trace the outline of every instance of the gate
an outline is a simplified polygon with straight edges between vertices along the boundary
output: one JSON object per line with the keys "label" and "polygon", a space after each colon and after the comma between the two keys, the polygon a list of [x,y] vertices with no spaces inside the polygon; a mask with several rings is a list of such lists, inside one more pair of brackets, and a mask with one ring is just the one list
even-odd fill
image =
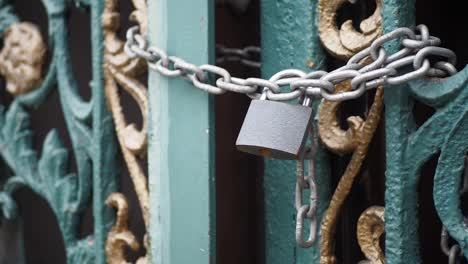
{"label": "gate", "polygon": [[[461,3],[406,0],[216,0],[70,0],[14,1],[0,0],[0,32],[3,44],[0,53],[0,175],[0,263],[265,263],[270,264],[303,263],[465,263],[468,256],[468,234],[465,212],[468,183],[468,102],[465,41],[457,28],[465,23],[452,11],[463,7]],[[250,145],[242,149],[261,153],[265,158],[236,150],[236,140],[248,111],[251,100],[262,100],[271,110],[288,101],[290,109],[313,109],[304,149],[297,150],[295,161],[267,157],[286,154],[280,143],[291,139],[274,137],[275,130],[294,125],[297,114],[256,135],[278,147]],[[253,122],[251,131],[278,120],[272,119]]]}

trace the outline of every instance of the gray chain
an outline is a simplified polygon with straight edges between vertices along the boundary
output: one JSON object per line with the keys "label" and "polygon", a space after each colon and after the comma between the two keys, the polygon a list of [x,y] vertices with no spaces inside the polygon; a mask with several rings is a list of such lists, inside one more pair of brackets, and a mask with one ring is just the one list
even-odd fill
{"label": "gray chain", "polygon": [[[308,157],[314,157],[317,151],[318,141],[317,129],[313,128],[316,123],[312,122],[312,127],[309,132],[311,145],[306,154],[308,165],[308,175],[304,176],[304,160],[297,161],[297,174],[295,190],[296,225],[296,242],[299,247],[307,248],[313,246],[316,240],[318,224],[317,213],[317,193],[318,195],[317,186],[315,180],[315,160]],[[309,235],[307,239],[304,239],[304,228],[306,218],[309,222]],[[304,191],[309,190],[309,196],[307,197],[310,203],[304,203]]]}
{"label": "gray chain", "polygon": [[227,62],[238,62],[245,66],[256,68],[261,68],[261,64],[259,60],[261,53],[261,48],[256,46],[248,46],[242,49],[228,48],[222,45],[216,45],[216,64],[219,64]]}
{"label": "gray chain", "polygon": [[[273,75],[270,79],[252,78],[245,79],[234,77],[225,69],[218,66],[206,64],[200,66],[187,62],[181,58],[167,55],[166,52],[156,47],[149,47],[147,41],[140,35],[138,26],[130,28],[127,32],[127,41],[124,49],[130,58],[138,57],[146,60],[150,68],[165,76],[173,78],[183,78],[191,82],[196,87],[204,91],[214,94],[222,94],[228,91],[245,94],[254,99],[266,99],[276,101],[288,101],[304,97],[315,98],[321,97],[331,101],[341,101],[354,99],[360,97],[367,91],[386,84],[395,85],[402,84],[418,78],[429,77],[443,77],[456,74],[456,55],[451,50],[440,47],[440,39],[429,35],[428,28],[424,25],[419,25],[414,31],[408,28],[399,28],[376,39],[370,46],[350,58],[346,65],[331,72],[315,71],[309,73],[296,69],[285,69]],[[308,176],[304,176],[304,161],[298,161],[297,166],[297,176],[295,200],[296,214],[296,241],[299,247],[311,247],[316,240],[317,224],[316,206],[317,200],[317,189],[314,176],[314,159],[308,159]],[[260,55],[260,47],[249,47],[242,49],[233,49],[217,46],[217,52],[218,58],[217,63],[236,61],[251,67],[260,68],[261,64],[254,59]],[[401,49],[393,54],[388,54],[384,45],[394,40],[401,40]],[[352,90],[335,94],[335,85],[346,80],[351,80]],[[455,246],[447,251],[450,261],[455,261],[461,248]],[[318,138],[313,129],[311,133],[312,144],[309,155],[316,150]],[[306,219],[310,221],[309,238],[303,239],[304,227]],[[310,189],[310,203],[303,203],[303,191]],[[210,83],[208,75],[218,76],[214,86]],[[446,59],[432,63],[428,58],[433,56]],[[370,64],[365,65],[364,60],[372,59]],[[280,88],[289,86],[289,90]],[[442,241],[447,236],[443,234]]]}
{"label": "gray chain", "polygon": [[445,227],[442,228],[441,237],[441,248],[443,252],[448,258],[448,264],[456,264],[460,263],[460,259],[462,258],[463,254],[462,250],[458,244],[455,244],[451,246],[449,246],[449,236],[447,231]]}
{"label": "gray chain", "polygon": [[[408,28],[399,28],[378,38],[367,48],[353,56],[346,65],[331,72],[317,71],[308,73],[297,69],[285,69],[273,75],[270,79],[252,78],[243,79],[234,77],[225,69],[218,66],[206,64],[198,66],[175,56],[168,56],[166,52],[156,47],[149,47],[147,41],[140,35],[138,26],[130,28],[127,32],[127,41],[124,49],[129,56],[142,58],[146,60],[150,68],[167,77],[180,77],[192,82],[195,87],[213,94],[222,94],[228,91],[246,94],[253,99],[259,99],[263,93],[268,100],[281,101],[290,101],[304,96],[319,97],[332,101],[342,101],[358,98],[368,90],[387,84],[396,85],[424,77],[443,77],[455,74],[458,70],[453,66],[456,62],[456,56],[454,52],[446,48],[438,47],[440,39],[429,35],[428,28],[424,25],[419,25],[414,31]],[[260,52],[249,48],[240,51],[224,48],[223,61],[237,60],[255,67],[261,66],[252,62],[252,52]],[[336,84],[345,80],[351,80],[352,91],[334,94]],[[393,54],[388,54],[384,45],[393,40],[401,40],[401,49]],[[207,75],[218,76],[214,85],[211,84]],[[432,64],[428,57],[445,58]],[[370,64],[363,66],[363,61],[369,57],[373,60]],[[289,90],[285,92],[281,87],[289,86]]]}

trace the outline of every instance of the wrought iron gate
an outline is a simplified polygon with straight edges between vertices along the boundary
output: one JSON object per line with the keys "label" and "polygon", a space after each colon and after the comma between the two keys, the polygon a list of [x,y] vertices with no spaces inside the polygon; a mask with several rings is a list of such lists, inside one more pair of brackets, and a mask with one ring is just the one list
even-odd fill
{"label": "wrought iron gate", "polygon": [[[434,0],[429,3],[412,0],[303,0],[219,1],[187,0],[46,0],[34,2],[0,0],[0,34],[4,43],[0,52],[0,72],[4,79],[0,91],[0,263],[223,263],[357,263],[439,263],[443,261],[464,261],[468,254],[468,232],[463,210],[467,192],[468,110],[467,69],[462,69],[468,58],[454,25],[462,20],[426,15],[438,8],[441,17],[462,4],[450,5]],[[243,77],[270,77],[282,69],[291,68],[306,72],[331,71],[341,66],[384,34],[401,27],[413,28],[420,23],[427,24],[431,34],[437,36],[458,54],[458,73],[444,78],[421,78],[397,85],[386,85],[348,102],[317,101],[313,104],[315,135],[308,144],[318,144],[312,159],[305,162],[258,158],[235,151],[235,141],[249,102],[248,97],[233,95],[211,96],[209,87],[199,83],[200,65],[216,63]],[[49,242],[63,252],[63,256],[31,249]],[[420,35],[412,45],[429,45],[432,41],[420,26]],[[399,40],[383,46],[389,54],[399,51]],[[336,84],[336,93],[351,91],[351,82]],[[45,222],[46,235],[40,232],[43,214],[51,216]],[[134,24],[139,25],[139,34],[124,32]],[[161,62],[165,53],[177,56],[167,58],[173,65]],[[258,88],[261,79],[243,86]],[[60,233],[60,239],[53,238],[52,232]],[[307,212],[316,207],[316,216]],[[309,182],[304,183],[304,170]]]}

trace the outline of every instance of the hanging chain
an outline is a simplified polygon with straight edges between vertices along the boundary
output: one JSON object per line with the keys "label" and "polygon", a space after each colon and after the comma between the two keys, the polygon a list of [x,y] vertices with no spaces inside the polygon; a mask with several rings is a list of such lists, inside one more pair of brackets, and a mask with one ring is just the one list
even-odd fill
{"label": "hanging chain", "polygon": [[[295,190],[296,225],[296,242],[299,247],[307,248],[312,246],[316,242],[318,221],[317,216],[317,186],[315,182],[315,159],[311,158],[310,159],[306,159],[308,163],[308,173],[306,177],[304,174],[304,160],[297,161],[297,175]],[[312,127],[309,132],[311,145],[306,154],[309,157],[314,157],[317,151],[318,141],[317,129],[314,128],[314,122],[312,122]],[[309,237],[304,240],[304,228],[306,219],[310,222],[309,229]],[[305,189],[310,191],[309,197],[309,203],[303,203]]]}
{"label": "hanging chain", "polygon": [[441,233],[441,239],[440,244],[442,251],[448,258],[448,264],[456,264],[460,263],[460,259],[462,258],[463,254],[462,250],[458,244],[455,244],[451,246],[449,246],[449,235],[445,227],[443,227]]}
{"label": "hanging chain", "polygon": [[254,68],[261,68],[260,58],[261,52],[261,48],[256,46],[248,46],[242,49],[228,48],[222,45],[216,45],[216,64],[219,64],[227,62],[240,62],[242,65]]}
{"label": "hanging chain", "polygon": [[[458,244],[455,244],[449,247],[449,236],[448,232],[444,226],[441,231],[441,235],[440,246],[442,251],[449,259],[448,264],[455,264],[460,263],[460,260],[463,256],[463,252]],[[464,161],[465,168],[463,176],[462,187],[460,191],[460,197],[464,198],[464,196],[468,195],[468,156],[465,156]],[[468,220],[465,216],[465,224],[468,224]]]}
{"label": "hanging chain", "polygon": [[[206,64],[198,66],[175,56],[168,56],[165,51],[153,46],[149,46],[143,36],[139,34],[139,26],[134,26],[127,31],[126,52],[132,58],[137,57],[145,59],[150,68],[167,77],[180,77],[192,82],[195,87],[213,94],[222,94],[228,91],[246,94],[253,99],[260,99],[262,92],[266,94],[266,99],[276,101],[287,101],[296,99],[304,95],[317,97],[318,96],[331,101],[341,101],[354,99],[363,95],[366,91],[386,84],[397,85],[416,79],[424,77],[443,77],[455,74],[458,70],[453,66],[456,62],[456,56],[454,52],[448,49],[440,47],[440,39],[429,35],[428,28],[424,25],[419,25],[414,31],[408,28],[399,28],[376,39],[370,46],[350,58],[346,65],[331,72],[317,71],[309,73],[296,69],[285,69],[272,76],[269,80],[258,78],[249,78],[245,79],[233,77],[226,69],[218,66]],[[243,50],[234,56],[228,54],[236,54],[232,50],[223,50],[224,55],[223,60],[229,60],[237,56],[245,64],[250,64],[252,51],[259,52],[259,50]],[[345,92],[334,94],[336,84],[345,80],[351,80],[352,90]],[[383,46],[394,40],[401,40],[401,49],[393,54],[389,54]],[[213,86],[207,76],[211,74],[218,77]],[[372,62],[366,65],[362,62],[368,58],[372,58]],[[429,58],[444,58],[432,63]],[[289,86],[289,91],[283,92],[288,89],[280,89],[285,86]],[[251,64],[257,67],[261,64]]]}
{"label": "hanging chain", "polygon": [[[276,101],[288,101],[300,98],[322,98],[332,101],[343,101],[357,98],[361,96],[367,91],[387,84],[398,85],[417,79],[425,77],[443,77],[454,75],[457,71],[454,65],[456,61],[456,56],[454,52],[448,49],[440,47],[440,39],[429,35],[428,28],[424,25],[419,25],[414,31],[408,28],[399,28],[378,38],[367,48],[359,52],[349,59],[346,65],[330,72],[322,71],[314,71],[309,73],[296,69],[286,69],[278,72],[269,79],[232,77],[226,69],[218,66],[206,64],[198,66],[175,56],[168,56],[166,52],[154,46],[149,46],[144,37],[140,35],[138,26],[130,28],[127,32],[125,50],[128,56],[132,58],[141,58],[147,61],[149,67],[167,77],[186,79],[199,89],[214,94],[222,94],[228,91],[245,94],[254,99],[266,99]],[[295,198],[296,216],[296,241],[299,247],[309,247],[313,245],[316,239],[317,219],[316,211],[317,201],[317,188],[314,175],[315,168],[314,159],[308,159],[308,176],[304,175],[304,161],[298,161],[297,166],[297,177]],[[257,47],[249,47],[242,49],[235,49],[218,46],[216,50],[217,54],[217,63],[236,61],[244,65],[255,68],[260,68],[259,58],[261,50]],[[444,251],[449,257],[451,263],[457,260],[460,253],[460,247],[456,245],[448,249],[448,235],[443,231],[441,243]],[[335,94],[335,85],[346,80],[351,80],[352,90]],[[400,50],[390,55],[383,46],[394,40],[400,40]],[[312,145],[308,154],[313,155],[317,148],[318,140],[316,129],[312,129],[310,133]],[[310,221],[309,237],[304,239],[304,227],[306,219]],[[303,194],[306,189],[310,190],[309,203],[303,203]],[[218,76],[213,86],[207,75]],[[287,86],[291,89],[280,89]]]}

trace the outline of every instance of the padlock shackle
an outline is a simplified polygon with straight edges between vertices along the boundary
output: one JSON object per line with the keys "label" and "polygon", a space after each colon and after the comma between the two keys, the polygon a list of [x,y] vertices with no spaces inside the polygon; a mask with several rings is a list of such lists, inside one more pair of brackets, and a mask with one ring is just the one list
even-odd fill
{"label": "padlock shackle", "polygon": [[267,98],[267,93],[269,89],[268,87],[264,87],[263,89],[260,97],[259,100],[266,100]]}
{"label": "padlock shackle", "polygon": [[305,96],[303,100],[303,101],[302,105],[305,106],[309,107],[310,106],[312,102],[312,98],[308,97],[310,96]]}

